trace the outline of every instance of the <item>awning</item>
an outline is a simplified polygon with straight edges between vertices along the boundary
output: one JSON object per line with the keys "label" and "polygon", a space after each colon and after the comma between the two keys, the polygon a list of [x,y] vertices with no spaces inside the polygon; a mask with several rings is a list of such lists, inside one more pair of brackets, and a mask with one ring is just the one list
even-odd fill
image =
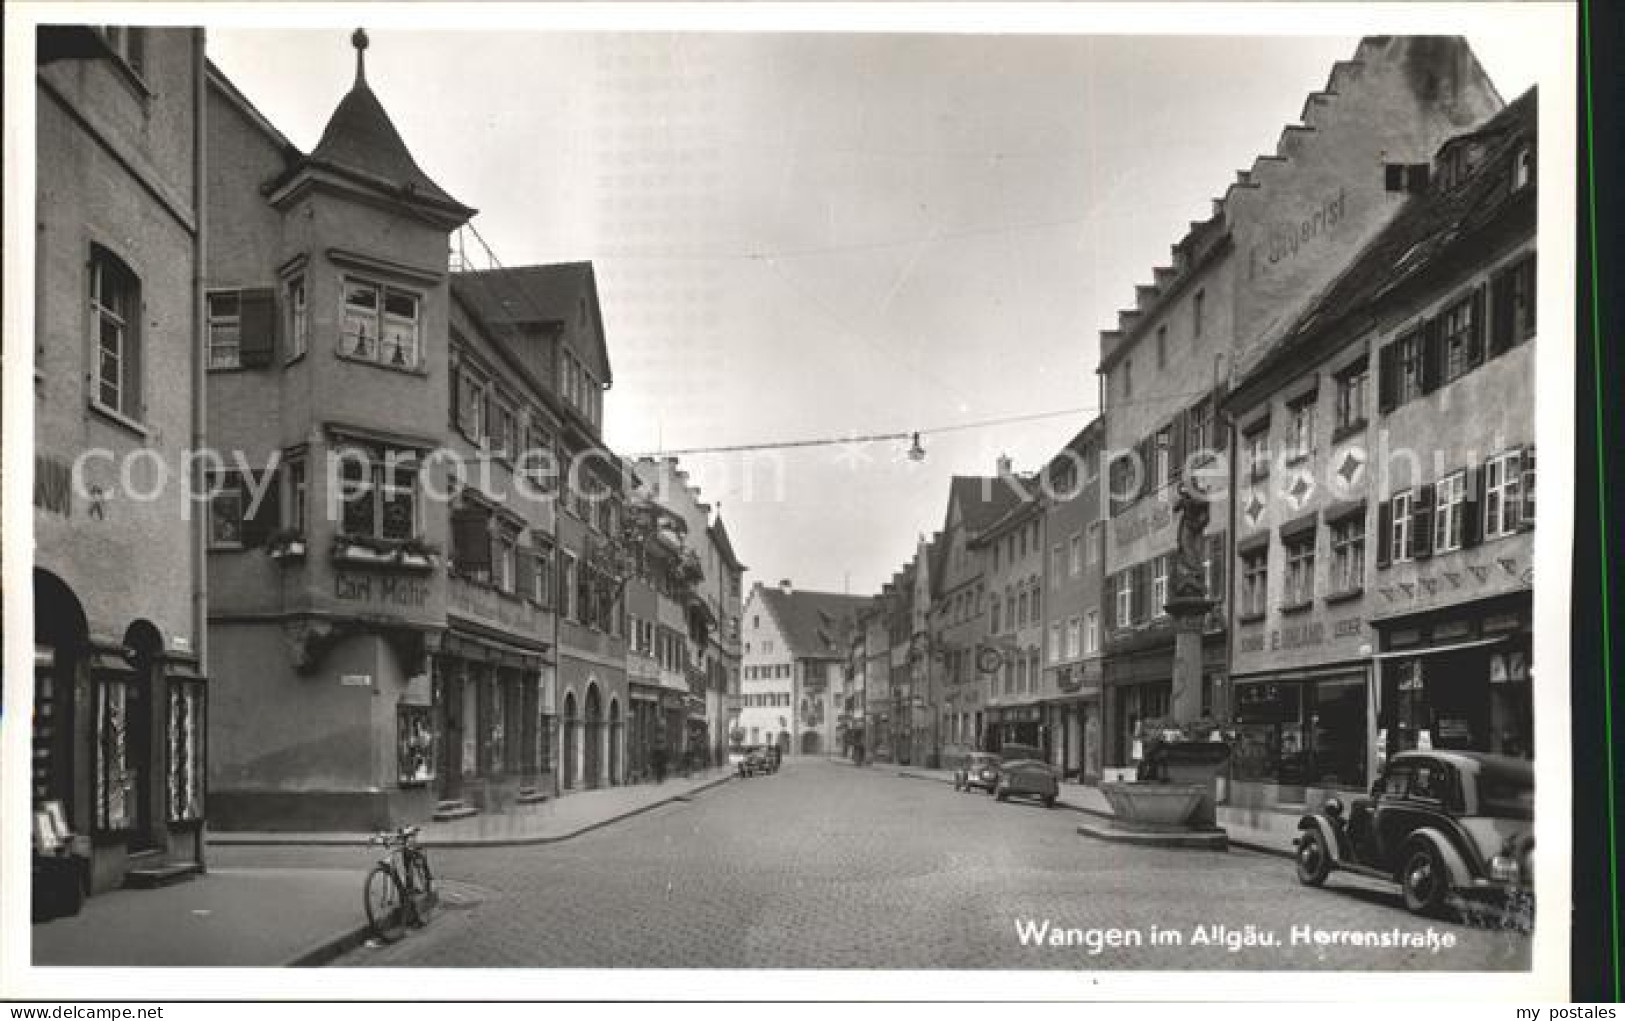
{"label": "awning", "polygon": [[442,638],[440,651],[442,655],[491,664],[534,669],[539,669],[547,661],[540,651],[521,647],[489,638],[448,630]]}
{"label": "awning", "polygon": [[1376,653],[1371,657],[1375,660],[1382,660],[1413,656],[1419,656],[1450,652],[1504,643],[1506,639],[1504,635],[1493,638],[1472,640],[1463,642],[1441,645],[1426,646]]}

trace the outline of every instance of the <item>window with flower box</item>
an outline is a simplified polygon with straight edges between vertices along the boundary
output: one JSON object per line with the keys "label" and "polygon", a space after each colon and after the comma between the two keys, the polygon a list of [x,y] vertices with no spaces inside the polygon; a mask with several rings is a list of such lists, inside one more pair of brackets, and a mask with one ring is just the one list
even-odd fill
{"label": "window with flower box", "polygon": [[399,541],[413,539],[418,533],[419,466],[415,452],[389,448],[363,449],[351,447],[340,451],[340,471],[342,510],[342,531],[349,536]]}

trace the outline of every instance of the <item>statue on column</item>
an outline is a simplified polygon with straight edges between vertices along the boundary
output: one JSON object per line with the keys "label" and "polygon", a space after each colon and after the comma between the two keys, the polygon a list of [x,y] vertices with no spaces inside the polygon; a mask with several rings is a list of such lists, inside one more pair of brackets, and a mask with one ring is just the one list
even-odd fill
{"label": "statue on column", "polygon": [[1175,510],[1177,520],[1177,549],[1173,564],[1172,595],[1175,599],[1207,599],[1211,596],[1206,590],[1206,532],[1211,510],[1208,499],[1187,482],[1180,482]]}

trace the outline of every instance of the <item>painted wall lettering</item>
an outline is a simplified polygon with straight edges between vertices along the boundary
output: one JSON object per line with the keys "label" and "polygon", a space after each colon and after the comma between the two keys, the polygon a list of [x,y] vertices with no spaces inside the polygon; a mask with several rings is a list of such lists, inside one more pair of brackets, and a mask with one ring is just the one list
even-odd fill
{"label": "painted wall lettering", "polygon": [[427,604],[430,591],[428,582],[413,578],[368,575],[349,572],[336,572],[334,576],[335,597],[341,600],[356,602],[375,602],[407,608],[422,608]]}
{"label": "painted wall lettering", "polygon": [[1302,248],[1326,233],[1342,219],[1345,212],[1346,192],[1341,188],[1335,197],[1326,199],[1312,214],[1295,223],[1279,224],[1270,228],[1264,244],[1253,246],[1249,253],[1249,276],[1256,276],[1261,268],[1267,269],[1296,257]]}

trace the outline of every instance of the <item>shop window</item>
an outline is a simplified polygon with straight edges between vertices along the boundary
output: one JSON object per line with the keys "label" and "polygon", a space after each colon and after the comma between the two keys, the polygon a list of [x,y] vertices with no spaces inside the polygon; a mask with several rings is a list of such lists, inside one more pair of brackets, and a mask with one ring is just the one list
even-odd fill
{"label": "shop window", "polygon": [[171,679],[168,684],[166,771],[167,819],[172,824],[198,822],[204,818],[204,797],[206,768],[204,755],[206,727],[205,715],[205,686],[201,680]]}
{"label": "shop window", "polygon": [[1484,493],[1484,533],[1486,538],[1500,537],[1517,531],[1520,525],[1524,503],[1522,492],[1524,475],[1521,464],[1522,452],[1514,450],[1495,455],[1485,464]]}
{"label": "shop window", "polygon": [[97,684],[94,797],[94,825],[99,832],[127,831],[136,824],[140,769],[131,746],[132,714],[140,711],[140,702],[133,689],[137,681],[132,674],[111,674],[101,676]]}
{"label": "shop window", "polygon": [[132,421],[142,417],[141,392],[142,333],[140,328],[142,302],[140,280],[122,261],[105,249],[93,245],[89,271],[92,341],[97,360],[93,402]]}
{"label": "shop window", "polygon": [[1285,567],[1283,601],[1283,609],[1297,608],[1309,604],[1314,599],[1315,534],[1311,531],[1307,536],[1284,543],[1285,553]]}
{"label": "shop window", "polygon": [[1336,391],[1335,427],[1339,434],[1354,431],[1365,425],[1369,376],[1367,360],[1363,356],[1354,364],[1344,369],[1335,376]]}
{"label": "shop window", "polygon": [[1238,736],[1232,759],[1236,780],[1310,786],[1364,788],[1366,772],[1366,700],[1364,679],[1355,677],[1315,682],[1238,682],[1234,687],[1234,712]]}
{"label": "shop window", "polygon": [[414,368],[419,364],[419,339],[421,304],[419,296],[407,291],[356,278],[347,278],[344,283],[340,353],[348,357],[372,361],[393,367]]}
{"label": "shop window", "polygon": [[421,786],[434,781],[438,757],[436,753],[437,742],[433,726],[432,708],[428,706],[398,705],[397,711],[398,783],[403,786]]}
{"label": "shop window", "polygon": [[1363,516],[1356,514],[1335,523],[1331,528],[1332,572],[1330,588],[1333,594],[1346,594],[1360,591],[1364,587],[1365,565],[1365,528]]}
{"label": "shop window", "polygon": [[1463,541],[1463,525],[1467,504],[1467,472],[1458,471],[1440,479],[1434,487],[1435,499],[1433,523],[1433,551],[1437,553],[1451,551],[1461,548]]}

